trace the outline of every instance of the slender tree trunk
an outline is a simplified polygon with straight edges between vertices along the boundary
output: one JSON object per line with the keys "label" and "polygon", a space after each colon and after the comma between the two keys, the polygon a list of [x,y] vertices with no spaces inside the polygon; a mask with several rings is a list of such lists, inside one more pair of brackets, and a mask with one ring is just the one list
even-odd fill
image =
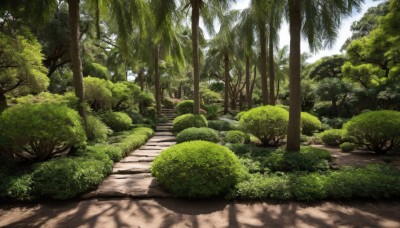
{"label": "slender tree trunk", "polygon": [[68,23],[69,21],[70,39],[70,52],[73,75],[74,86],[75,90],[75,94],[78,99],[78,111],[83,120],[85,127],[87,122],[87,116],[85,104],[84,91],[82,69],[82,63],[80,53],[80,32],[79,28],[80,12],[79,0],[68,0],[69,10],[69,18]]}
{"label": "slender tree trunk", "polygon": [[200,4],[199,0],[193,0],[192,3],[192,51],[193,67],[194,73],[193,71],[194,81],[194,89],[193,93],[194,103],[194,108],[193,113],[196,115],[200,114],[200,85],[199,64],[199,60],[198,39],[198,30],[199,26],[200,10]]}
{"label": "slender tree trunk", "polygon": [[269,88],[270,96],[269,94],[270,101],[270,105],[275,105],[275,74],[274,63],[274,50],[273,35],[274,29],[273,31],[273,26],[272,17],[270,18],[269,29],[269,82],[270,90]]}
{"label": "slender tree trunk", "polygon": [[289,0],[289,14],[290,40],[290,45],[289,68],[290,72],[289,83],[289,96],[289,106],[290,104],[289,113],[289,122],[287,144],[287,151],[300,151],[300,126],[301,104],[301,80],[300,73],[301,67],[300,63],[301,51],[300,47],[301,37],[301,0]]}
{"label": "slender tree trunk", "polygon": [[229,77],[229,56],[226,52],[224,55],[224,71],[225,69],[224,78],[224,114],[227,114],[229,111],[229,88],[230,84]]}
{"label": "slender tree trunk", "polygon": [[275,100],[277,100],[279,96],[280,88],[280,81],[278,78],[277,83],[277,87],[276,96]]}
{"label": "slender tree trunk", "polygon": [[160,46],[156,45],[154,51],[155,77],[155,88],[156,106],[157,114],[160,114],[161,112],[161,97],[160,93],[161,91],[160,84],[159,65],[159,47]]}
{"label": "slender tree trunk", "polygon": [[269,101],[268,98],[268,91],[267,72],[267,56],[266,45],[267,41],[266,36],[265,26],[266,25],[263,24],[259,25],[260,29],[259,28],[260,34],[260,58],[261,64],[260,62],[261,68],[261,73],[262,93],[262,101],[263,105],[267,105]]}
{"label": "slender tree trunk", "polygon": [[250,86],[250,59],[247,55],[246,60],[246,99],[247,109],[251,109],[251,103]]}
{"label": "slender tree trunk", "polygon": [[144,91],[144,68],[141,68],[138,75],[139,79],[139,80],[141,91]]}
{"label": "slender tree trunk", "polygon": [[0,113],[4,111],[6,109],[7,109],[8,106],[7,101],[5,94],[6,93],[0,92]]}

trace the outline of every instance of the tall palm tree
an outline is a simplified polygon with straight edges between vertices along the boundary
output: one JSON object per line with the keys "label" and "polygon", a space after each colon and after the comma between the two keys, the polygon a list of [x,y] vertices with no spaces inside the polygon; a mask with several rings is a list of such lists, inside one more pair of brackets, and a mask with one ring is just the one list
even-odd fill
{"label": "tall palm tree", "polygon": [[289,102],[290,106],[289,115],[289,128],[287,142],[287,151],[300,151],[300,125],[301,103],[301,74],[300,69],[301,53],[300,44],[302,35],[306,38],[312,51],[318,50],[319,48],[332,45],[337,35],[337,32],[343,18],[350,15],[354,9],[360,10],[360,4],[364,2],[363,0],[328,0],[320,1],[298,0],[288,0],[288,5],[287,10],[289,17],[290,43],[289,69],[290,73],[289,82],[290,98]]}
{"label": "tall palm tree", "polygon": [[200,16],[202,16],[205,24],[208,29],[212,32],[213,24],[213,19],[217,16],[217,12],[223,12],[223,10],[228,9],[230,2],[235,2],[235,0],[182,0],[178,1],[174,0],[155,0],[153,3],[153,7],[158,11],[157,16],[158,24],[162,24],[162,22],[167,15],[175,14],[179,14],[183,12],[187,9],[191,7],[191,17],[192,39],[192,53],[194,85],[194,107],[193,114],[200,114],[200,94],[199,51],[199,24]]}

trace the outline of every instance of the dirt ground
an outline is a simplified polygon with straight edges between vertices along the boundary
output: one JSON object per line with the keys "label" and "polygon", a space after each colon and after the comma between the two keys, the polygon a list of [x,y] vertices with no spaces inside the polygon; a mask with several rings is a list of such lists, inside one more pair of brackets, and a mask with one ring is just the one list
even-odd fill
{"label": "dirt ground", "polygon": [[335,203],[327,202],[311,205],[294,203],[278,204],[240,202],[230,203],[221,200],[191,201],[172,199],[133,200],[129,199],[94,199],[96,200],[57,202],[50,202],[38,204],[26,204],[4,205],[0,206],[0,227],[104,227],[108,228],[117,227],[134,227],[138,228],[167,227],[203,227],[207,228],[216,227],[327,227],[400,227],[400,201]]}

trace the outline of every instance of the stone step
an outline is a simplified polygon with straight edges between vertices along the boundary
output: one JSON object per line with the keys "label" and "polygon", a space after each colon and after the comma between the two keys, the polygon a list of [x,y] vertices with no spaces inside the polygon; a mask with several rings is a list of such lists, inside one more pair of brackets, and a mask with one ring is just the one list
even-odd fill
{"label": "stone step", "polygon": [[130,156],[139,157],[155,157],[159,155],[162,151],[162,149],[157,149],[155,150],[136,150],[131,153]]}
{"label": "stone step", "polygon": [[156,156],[147,157],[133,156],[129,156],[120,161],[120,163],[126,163],[143,162],[150,162],[154,161],[155,157]]}
{"label": "stone step", "polygon": [[171,131],[172,130],[172,126],[157,126],[156,128],[156,132],[161,131]]}
{"label": "stone step", "polygon": [[159,126],[172,126],[173,125],[172,122],[168,122],[166,123],[161,123],[157,125]]}
{"label": "stone step", "polygon": [[158,150],[162,151],[162,150],[166,149],[167,146],[147,146],[145,145],[141,147],[138,149],[143,150]]}
{"label": "stone step", "polygon": [[147,142],[174,142],[176,141],[176,137],[174,136],[154,136]]}
{"label": "stone step", "polygon": [[149,173],[142,173],[144,174],[126,175],[111,175],[101,184],[97,190],[87,193],[81,197],[85,199],[97,197],[124,197],[141,198],[160,197],[158,198],[172,197],[172,195],[163,189]]}
{"label": "stone step", "polygon": [[150,170],[151,162],[137,162],[133,163],[117,163],[115,164],[113,169],[112,174],[129,174],[146,173],[150,173]]}
{"label": "stone step", "polygon": [[171,132],[156,132],[155,131],[154,136],[172,136],[175,135]]}
{"label": "stone step", "polygon": [[149,142],[144,145],[146,146],[158,146],[166,148],[171,146],[176,145],[176,142]]}

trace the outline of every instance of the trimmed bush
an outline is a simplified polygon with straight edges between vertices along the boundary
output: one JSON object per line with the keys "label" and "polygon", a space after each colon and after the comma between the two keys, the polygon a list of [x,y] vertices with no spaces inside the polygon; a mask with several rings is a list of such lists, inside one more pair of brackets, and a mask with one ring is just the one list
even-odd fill
{"label": "trimmed bush", "polygon": [[379,154],[384,154],[388,151],[395,147],[400,146],[400,112],[396,111],[384,110],[382,111],[372,111],[361,114],[353,118],[344,125],[344,136],[352,139],[356,144],[365,146],[369,149]]}
{"label": "trimmed bush", "polygon": [[302,133],[306,135],[310,136],[315,132],[321,129],[322,125],[319,119],[316,117],[306,112],[302,112],[301,115],[301,123]]}
{"label": "trimmed bush", "polygon": [[269,175],[253,174],[250,177],[236,185],[236,198],[241,199],[256,199],[289,200],[306,201],[308,202],[326,199],[337,199],[341,200],[350,199],[373,199],[396,198],[400,196],[400,175],[399,171],[389,166],[378,165],[374,165],[363,168],[346,168],[348,169],[333,172],[309,173],[273,174]]}
{"label": "trimmed bush", "polygon": [[151,168],[152,175],[156,177],[157,181],[178,197],[197,198],[205,198],[224,195],[237,184],[244,172],[244,170],[236,156],[228,148],[210,142],[200,141],[193,141],[176,145],[169,148],[162,152],[154,161]]}
{"label": "trimmed bush", "polygon": [[320,137],[324,144],[328,146],[337,146],[342,143],[342,132],[344,132],[340,129],[332,129],[324,131],[320,135]]}
{"label": "trimmed bush", "polygon": [[32,178],[33,182],[33,190],[38,196],[55,199],[65,199],[72,198],[79,194],[98,186],[111,171],[112,167],[112,163],[109,159],[107,170],[110,172],[105,173],[100,171],[105,171],[105,162],[91,158],[63,158],[59,159],[56,159],[40,164],[35,171]]}
{"label": "trimmed bush", "polygon": [[235,130],[238,128],[235,125],[229,122],[222,120],[210,120],[212,121],[208,121],[208,127],[218,131],[226,131]]}
{"label": "trimmed bush", "polygon": [[312,172],[320,170],[329,170],[329,163],[327,162],[331,160],[331,154],[326,150],[317,148],[309,147],[301,147],[300,152],[287,152],[282,149],[277,150],[267,155],[263,163],[265,167],[273,171],[282,171],[286,172],[299,171],[310,171]]}
{"label": "trimmed bush", "polygon": [[6,153],[11,157],[23,158],[24,160],[39,161],[46,160],[57,154],[69,152],[71,147],[77,147],[85,145],[86,138],[84,129],[82,125],[80,116],[77,112],[63,105],[51,103],[32,104],[18,105],[5,110],[0,117],[0,152]]}
{"label": "trimmed bush", "polygon": [[173,131],[175,132],[179,132],[188,128],[195,127],[199,128],[200,127],[208,127],[208,125],[207,121],[205,117],[201,115],[200,115],[187,114],[176,117],[173,121]]}
{"label": "trimmed bush", "polygon": [[193,113],[194,101],[192,100],[186,100],[178,103],[175,108],[176,112],[180,115]]}
{"label": "trimmed bush", "polygon": [[168,98],[164,98],[162,101],[162,105],[163,103],[164,108],[169,109],[174,109],[175,107],[175,103],[176,105],[175,101],[170,98],[166,97]]}
{"label": "trimmed bush", "polygon": [[122,131],[131,129],[132,127],[132,119],[127,114],[120,112],[108,112],[104,114],[103,113],[102,118],[103,122],[114,131],[119,132],[117,131]]}
{"label": "trimmed bush", "polygon": [[32,192],[32,175],[30,174],[12,174],[14,175],[9,175],[6,177],[0,178],[0,199],[3,199],[19,201],[27,201],[32,200],[35,198]]}
{"label": "trimmed bush", "polygon": [[139,148],[141,146],[146,143],[148,139],[152,136],[154,132],[151,128],[141,127],[140,128],[136,128],[132,130],[125,133],[126,135],[117,143],[112,144],[112,146],[116,146],[122,150],[122,154],[124,157],[134,150]]}
{"label": "trimmed bush", "polygon": [[212,142],[217,143],[219,142],[219,137],[215,130],[208,128],[203,127],[201,128],[189,128],[182,131],[178,134],[176,139],[177,143],[181,143],[190,141],[194,141],[199,140]]}
{"label": "trimmed bush", "polygon": [[243,112],[239,112],[235,117],[235,118],[238,122],[242,116],[247,112],[245,111],[241,111]]}
{"label": "trimmed bush", "polygon": [[94,116],[88,116],[87,120],[87,124],[86,131],[88,140],[96,142],[103,142],[107,140],[108,135],[112,133],[112,130],[98,118]]}
{"label": "trimmed bush", "polygon": [[357,147],[357,145],[353,143],[347,142],[345,142],[340,145],[340,149],[344,152],[350,152],[354,151]]}
{"label": "trimmed bush", "polygon": [[279,107],[273,106],[263,106],[261,107],[255,108],[248,111],[240,118],[239,124],[241,128],[257,137],[261,141],[264,146],[274,146],[278,145],[285,137],[287,133],[288,122],[289,116],[288,112],[284,109]]}
{"label": "trimmed bush", "polygon": [[229,131],[226,133],[225,142],[230,143],[236,144],[240,144],[249,143],[250,141],[250,135],[244,132],[236,130],[232,130],[234,131]]}

